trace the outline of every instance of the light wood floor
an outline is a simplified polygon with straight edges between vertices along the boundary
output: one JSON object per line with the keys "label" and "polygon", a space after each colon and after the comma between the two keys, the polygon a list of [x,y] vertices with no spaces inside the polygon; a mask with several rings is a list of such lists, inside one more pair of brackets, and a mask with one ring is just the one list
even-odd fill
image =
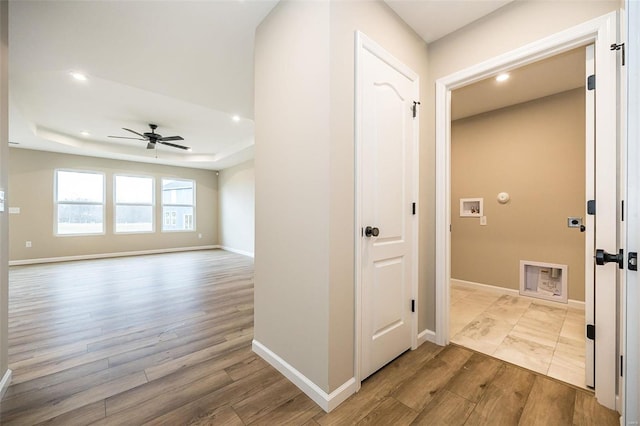
{"label": "light wood floor", "polygon": [[373,424],[382,425],[423,424],[554,425],[591,424],[599,425],[618,424],[617,415],[598,405],[589,393],[459,346],[440,347],[427,343],[415,351],[407,352],[364,382],[361,390],[328,415],[275,370],[250,351],[253,327],[253,264],[250,258],[218,250],[16,267],[10,269],[10,367],[14,372],[13,381],[0,406],[0,424],[9,425],[57,424],[62,425],[110,424],[117,425],[188,425]]}

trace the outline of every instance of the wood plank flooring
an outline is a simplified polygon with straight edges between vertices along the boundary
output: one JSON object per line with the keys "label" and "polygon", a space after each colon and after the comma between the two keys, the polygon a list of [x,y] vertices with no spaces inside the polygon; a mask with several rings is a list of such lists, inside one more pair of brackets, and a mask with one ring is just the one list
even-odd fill
{"label": "wood plank flooring", "polygon": [[619,424],[617,414],[598,405],[589,393],[479,353],[454,345],[444,348],[429,343],[406,353],[366,380],[359,391],[331,413],[325,413],[280,374],[251,351],[253,328],[253,259],[219,250],[14,267],[10,268],[9,349],[13,381],[0,405],[1,425],[277,425],[426,424],[475,425],[546,425]]}

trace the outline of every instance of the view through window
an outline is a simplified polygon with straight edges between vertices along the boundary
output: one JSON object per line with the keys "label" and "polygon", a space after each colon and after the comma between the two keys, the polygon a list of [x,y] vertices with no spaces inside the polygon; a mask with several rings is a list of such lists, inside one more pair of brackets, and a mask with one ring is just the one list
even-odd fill
{"label": "view through window", "polygon": [[154,180],[150,177],[141,177],[120,175],[116,175],[114,180],[115,186],[115,233],[153,232],[154,228]]}
{"label": "view through window", "polygon": [[56,189],[55,193],[56,207],[56,234],[61,235],[86,234],[99,234],[104,233],[104,175],[100,173],[56,170]]}

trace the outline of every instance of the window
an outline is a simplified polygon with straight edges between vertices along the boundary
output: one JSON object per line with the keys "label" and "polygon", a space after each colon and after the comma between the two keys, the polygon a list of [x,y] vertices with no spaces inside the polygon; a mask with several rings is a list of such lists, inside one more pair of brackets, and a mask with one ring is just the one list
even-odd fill
{"label": "window", "polygon": [[195,203],[195,182],[191,180],[172,179],[164,178],[162,182],[163,227],[163,231],[191,231],[195,229],[195,213],[194,209]]}
{"label": "window", "polygon": [[142,177],[119,175],[114,176],[115,196],[115,233],[124,233],[153,232],[154,228],[154,180],[150,177]]}
{"label": "window", "polygon": [[100,234],[104,233],[104,177],[103,173],[56,170],[55,183],[55,199],[56,208],[55,231],[57,235],[67,235]]}

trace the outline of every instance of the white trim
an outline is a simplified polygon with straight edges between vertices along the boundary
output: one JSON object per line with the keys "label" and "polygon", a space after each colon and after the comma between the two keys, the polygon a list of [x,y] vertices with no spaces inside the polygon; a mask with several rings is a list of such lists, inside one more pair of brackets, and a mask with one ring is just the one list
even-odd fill
{"label": "white trim", "polygon": [[172,248],[158,249],[137,251],[119,252],[94,254],[70,256],[46,258],[41,258],[9,261],[9,266],[62,262],[70,261],[122,257],[155,254],[179,252],[218,249],[222,248],[218,245],[208,245],[204,246],[199,246]]}
{"label": "white trim", "polygon": [[0,402],[4,396],[6,391],[8,388],[10,384],[12,376],[12,371],[11,369],[7,369],[4,375],[0,381]]}
{"label": "white trim", "polygon": [[[444,346],[449,340],[449,306],[450,252],[450,134],[451,112],[450,104],[451,90],[464,86],[502,72],[514,69],[590,43],[596,43],[596,72],[598,76],[598,88],[604,93],[616,93],[615,66],[611,66],[609,45],[616,40],[617,12],[615,11],[524,46],[436,80],[436,159],[436,213],[435,264],[436,290],[435,298],[436,306],[436,342]],[[615,379],[617,374],[615,370],[615,359],[611,360],[609,355],[605,352],[596,354],[596,361],[604,367],[596,369],[596,396],[599,402],[609,408],[615,409]],[[613,124],[608,116],[616,113],[616,105],[607,104],[607,96],[601,96],[596,101],[596,116],[601,124],[597,128],[597,139],[606,140],[605,135],[615,131],[615,119]],[[602,318],[595,318],[603,329],[615,330],[617,326],[606,319],[606,312],[601,311]],[[616,346],[614,342],[599,345],[604,349]],[[607,244],[604,249],[614,254],[617,250]],[[610,303],[606,297],[602,301],[608,307]],[[613,291],[609,297],[615,297]]]}
{"label": "white trim", "polygon": [[[355,183],[354,230],[355,273],[354,282],[355,287],[354,374],[356,381],[356,392],[361,387],[362,329],[362,241],[361,230],[363,226],[361,216],[362,194],[362,168],[361,164],[362,152],[361,140],[362,130],[362,89],[360,81],[362,80],[362,51],[367,50],[382,60],[417,85],[416,97],[420,96],[419,85],[419,75],[396,58],[360,31],[355,31],[354,46],[354,130]],[[419,231],[418,213],[419,183],[419,112],[413,122],[413,168],[412,173],[413,197],[416,204],[416,213],[412,218],[412,234],[413,239],[411,248],[412,262],[411,292],[412,298],[415,302],[415,312],[412,316],[411,333],[411,349],[415,349],[419,346],[418,325],[419,299],[418,301]]]}
{"label": "white trim", "polygon": [[428,329],[421,332],[417,335],[417,345],[419,346],[426,342],[436,343],[435,341],[435,337],[436,335],[434,331]]}
{"label": "white trim", "polygon": [[[627,252],[638,252],[640,248],[640,92],[640,31],[637,24],[640,20],[640,2],[628,0],[625,3],[625,21],[622,27],[627,29],[626,46],[627,57],[626,70],[626,104],[627,108],[625,120],[626,126],[627,171],[626,200],[626,236],[625,236]],[[640,420],[640,316],[638,310],[640,299],[640,282],[638,272],[627,269],[625,299],[622,304],[625,309],[622,318],[624,365],[624,386],[621,425],[637,425]]]}
{"label": "white trim", "polygon": [[474,282],[455,279],[450,279],[451,285],[455,285],[466,288],[473,289],[477,289],[483,291],[488,291],[501,294],[520,297],[533,303],[555,307],[558,307],[558,305],[567,306],[571,308],[580,309],[584,310],[586,302],[572,299],[568,299],[568,303],[564,303],[555,301],[540,299],[520,294],[518,290]]}
{"label": "white trim", "polygon": [[238,254],[239,254],[253,258],[254,258],[254,252],[251,252],[243,250],[237,249],[222,245],[223,246],[217,246],[220,248],[226,251],[232,252]]}
{"label": "white trim", "polygon": [[326,412],[330,412],[350,396],[356,392],[357,382],[354,376],[332,392],[328,394],[299,371],[258,341],[254,339],[252,343],[252,350],[276,369],[308,396]]}

